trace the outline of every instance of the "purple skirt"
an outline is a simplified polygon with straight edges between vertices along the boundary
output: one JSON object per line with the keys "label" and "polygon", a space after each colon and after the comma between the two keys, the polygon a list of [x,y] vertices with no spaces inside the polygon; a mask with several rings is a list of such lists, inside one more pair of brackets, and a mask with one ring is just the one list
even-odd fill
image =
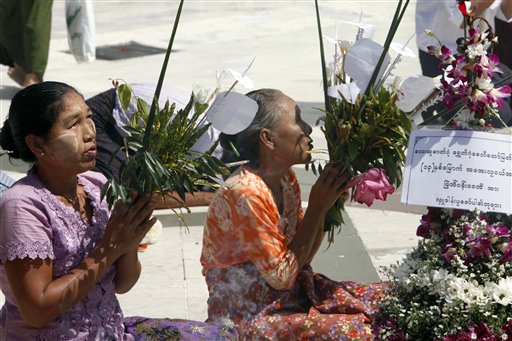
{"label": "purple skirt", "polygon": [[132,335],[136,341],[149,340],[233,340],[237,340],[237,335],[235,327],[232,323],[220,324],[207,323],[203,322],[179,319],[157,318],[150,318],[134,316],[132,317],[126,317],[123,322],[125,326],[125,332]]}

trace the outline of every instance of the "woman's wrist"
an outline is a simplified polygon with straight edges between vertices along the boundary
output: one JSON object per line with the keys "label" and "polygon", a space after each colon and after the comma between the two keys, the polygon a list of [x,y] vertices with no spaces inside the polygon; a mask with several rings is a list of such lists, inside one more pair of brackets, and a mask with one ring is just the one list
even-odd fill
{"label": "woman's wrist", "polygon": [[105,255],[109,257],[113,257],[114,261],[121,257],[123,254],[123,252],[120,247],[113,242],[109,241],[102,240],[98,245],[96,248],[99,253]]}
{"label": "woman's wrist", "polygon": [[315,200],[310,197],[309,199],[308,206],[306,210],[306,213],[311,212],[309,213],[313,212],[316,215],[318,215],[318,217],[323,218],[329,209],[329,207],[325,207],[327,206],[320,201],[322,200]]}
{"label": "woman's wrist", "polygon": [[138,250],[130,250],[119,257],[115,263],[116,271],[116,275],[114,279],[114,282],[116,293],[121,294],[128,292],[135,284],[138,280],[140,276],[141,270],[141,264],[138,258]]}

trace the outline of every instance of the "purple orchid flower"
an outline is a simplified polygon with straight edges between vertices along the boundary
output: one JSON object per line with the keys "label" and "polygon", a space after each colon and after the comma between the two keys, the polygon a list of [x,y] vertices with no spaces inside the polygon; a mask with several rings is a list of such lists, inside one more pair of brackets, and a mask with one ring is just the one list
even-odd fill
{"label": "purple orchid flower", "polygon": [[487,225],[485,228],[485,229],[489,234],[492,237],[497,237],[497,238],[510,236],[510,230],[505,226],[500,225],[500,226]]}
{"label": "purple orchid flower", "polygon": [[421,237],[426,239],[430,239],[431,237],[432,232],[430,223],[427,222],[423,220],[421,220],[416,232],[417,237]]}
{"label": "purple orchid flower", "polygon": [[483,72],[483,76],[491,78],[493,77],[495,72],[500,73],[504,72],[498,67],[498,65],[500,61],[498,56],[494,54],[492,54],[485,56],[481,56],[480,62],[479,64],[482,68]]}
{"label": "purple orchid flower", "polygon": [[512,243],[508,243],[507,247],[506,247],[502,257],[501,260],[501,262],[505,263],[509,262],[512,258]]}
{"label": "purple orchid flower", "polygon": [[483,235],[478,235],[472,242],[468,243],[469,249],[466,259],[466,263],[468,263],[481,260],[482,258],[487,257],[487,258],[491,256],[490,245],[491,247],[492,243],[487,236]]}
{"label": "purple orchid flower", "polygon": [[480,38],[482,38],[481,34],[479,30],[475,28],[470,28],[468,31],[469,37],[468,39],[470,44],[480,43],[482,39]]}
{"label": "purple orchid flower", "polygon": [[503,334],[507,335],[509,339],[512,337],[512,319],[510,320],[509,320],[502,326],[502,330]]}
{"label": "purple orchid flower", "polygon": [[490,328],[483,322],[481,322],[477,325],[473,323],[469,326],[469,330],[472,334],[476,334],[476,338],[477,340],[488,341],[496,341],[502,339],[497,337]]}
{"label": "purple orchid flower", "polygon": [[492,96],[494,100],[494,102],[498,105],[498,109],[499,108],[503,107],[504,103],[503,99],[508,97],[510,96],[512,92],[512,88],[508,85],[504,85],[499,88],[495,88],[490,91],[490,96]]}
{"label": "purple orchid flower", "polygon": [[470,240],[474,239],[473,229],[471,225],[467,223],[463,225],[462,230],[463,235],[466,236],[465,240]]}

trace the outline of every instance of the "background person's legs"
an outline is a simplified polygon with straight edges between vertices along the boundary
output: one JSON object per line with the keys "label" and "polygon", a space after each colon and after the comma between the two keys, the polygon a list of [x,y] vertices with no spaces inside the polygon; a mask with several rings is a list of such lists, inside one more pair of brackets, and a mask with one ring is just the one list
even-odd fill
{"label": "background person's legs", "polygon": [[53,0],[2,0],[0,7],[0,63],[10,66],[8,73],[10,77],[23,87],[42,81],[48,60],[51,28],[51,13]]}

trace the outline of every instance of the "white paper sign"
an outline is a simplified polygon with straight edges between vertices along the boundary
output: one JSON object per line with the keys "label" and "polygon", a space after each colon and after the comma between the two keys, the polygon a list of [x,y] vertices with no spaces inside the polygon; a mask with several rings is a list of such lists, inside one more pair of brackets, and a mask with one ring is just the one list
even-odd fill
{"label": "white paper sign", "polygon": [[479,209],[485,211],[512,214],[512,136],[503,134],[468,131],[445,131],[424,129],[413,131],[410,138],[405,169],[401,202],[405,204],[423,205],[436,207],[466,209]]}

